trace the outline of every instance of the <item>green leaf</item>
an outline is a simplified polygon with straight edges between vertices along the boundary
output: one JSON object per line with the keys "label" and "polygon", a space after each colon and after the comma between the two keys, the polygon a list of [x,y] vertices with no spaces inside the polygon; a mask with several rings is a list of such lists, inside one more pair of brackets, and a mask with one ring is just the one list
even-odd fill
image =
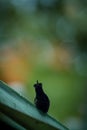
{"label": "green leaf", "polygon": [[23,97],[16,92],[12,89],[5,83],[1,81],[0,82],[0,111],[2,115],[4,115],[5,122],[7,118],[7,120],[10,120],[12,126],[13,124],[16,127],[20,127],[21,130],[24,128],[30,130],[68,130],[68,128],[67,128],[59,122],[47,114],[45,114],[41,112],[38,110],[37,109],[33,104]]}

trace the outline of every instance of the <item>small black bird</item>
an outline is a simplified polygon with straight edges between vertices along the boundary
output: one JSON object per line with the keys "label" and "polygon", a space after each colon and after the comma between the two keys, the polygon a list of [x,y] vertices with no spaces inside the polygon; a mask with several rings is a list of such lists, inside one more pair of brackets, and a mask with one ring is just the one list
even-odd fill
{"label": "small black bird", "polygon": [[48,97],[44,92],[42,87],[42,83],[38,83],[38,79],[36,84],[34,84],[34,85],[36,93],[36,96],[34,100],[36,107],[44,113],[47,113],[50,105],[50,102]]}

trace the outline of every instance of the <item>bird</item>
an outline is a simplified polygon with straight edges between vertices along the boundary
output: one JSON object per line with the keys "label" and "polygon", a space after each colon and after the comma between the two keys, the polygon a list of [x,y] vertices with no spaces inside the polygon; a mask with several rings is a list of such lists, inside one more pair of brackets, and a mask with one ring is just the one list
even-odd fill
{"label": "bird", "polygon": [[39,83],[38,80],[37,81],[34,85],[36,94],[36,97],[34,98],[34,102],[36,106],[37,109],[44,113],[47,113],[49,109],[50,103],[50,101],[48,97],[43,90],[42,85],[42,83]]}

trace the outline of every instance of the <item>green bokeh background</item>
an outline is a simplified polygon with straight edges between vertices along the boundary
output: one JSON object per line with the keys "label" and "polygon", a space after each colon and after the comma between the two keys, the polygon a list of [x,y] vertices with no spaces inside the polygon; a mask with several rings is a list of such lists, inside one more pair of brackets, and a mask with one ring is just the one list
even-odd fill
{"label": "green bokeh background", "polygon": [[[6,73],[10,78],[9,73],[11,72],[6,70],[7,62],[8,60],[8,69],[10,70],[9,56],[13,55],[17,58],[21,59],[23,66],[23,68],[20,67],[22,63],[18,64],[12,65],[14,71],[15,65],[17,71],[22,71],[19,75],[19,81],[17,78],[13,78],[15,81],[23,83],[25,85],[26,97],[33,103],[34,98],[35,94],[33,86],[37,79],[43,83],[44,90],[48,94],[51,103],[49,113],[50,114],[60,121],[65,123],[68,118],[74,117],[78,119],[84,120],[84,106],[86,97],[85,94],[86,90],[87,68],[87,16],[86,18],[87,10],[87,1],[69,0],[27,0],[23,1],[19,0],[1,0],[0,3],[0,80],[3,80],[8,83],[13,80],[6,77]],[[67,53],[67,56],[62,55],[63,51]],[[52,56],[56,55],[56,59],[50,56],[52,52]],[[20,81],[21,74],[25,76]],[[13,62],[15,58],[13,56]],[[57,61],[59,57],[59,62]],[[58,50],[55,49],[58,48]]]}

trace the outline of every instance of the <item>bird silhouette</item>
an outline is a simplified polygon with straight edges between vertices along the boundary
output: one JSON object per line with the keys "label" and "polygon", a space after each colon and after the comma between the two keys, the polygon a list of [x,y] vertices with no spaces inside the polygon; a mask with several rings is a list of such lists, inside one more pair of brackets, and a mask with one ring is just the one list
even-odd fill
{"label": "bird silhouette", "polygon": [[42,87],[42,83],[39,83],[37,79],[37,83],[35,84],[34,85],[36,94],[36,98],[35,96],[34,102],[37,108],[38,109],[44,113],[47,113],[50,105],[50,101],[48,97],[44,92]]}

